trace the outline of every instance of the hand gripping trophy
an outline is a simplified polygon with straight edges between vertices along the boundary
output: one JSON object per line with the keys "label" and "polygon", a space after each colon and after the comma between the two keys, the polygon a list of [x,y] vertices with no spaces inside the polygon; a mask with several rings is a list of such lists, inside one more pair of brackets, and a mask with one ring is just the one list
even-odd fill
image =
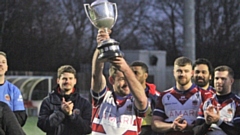
{"label": "hand gripping trophy", "polygon": [[[84,4],[85,11],[87,16],[91,22],[95,27],[99,29],[104,28],[106,31],[107,32],[113,27],[116,22],[117,18],[117,8],[116,3],[107,2],[109,1],[107,0],[95,0],[91,5],[91,6],[88,4]],[[113,39],[109,39],[101,42],[101,43],[98,47],[100,53],[98,57],[99,60],[106,61],[111,58],[113,58],[119,56],[123,56],[123,54],[121,50],[120,52],[119,42],[118,42]]]}

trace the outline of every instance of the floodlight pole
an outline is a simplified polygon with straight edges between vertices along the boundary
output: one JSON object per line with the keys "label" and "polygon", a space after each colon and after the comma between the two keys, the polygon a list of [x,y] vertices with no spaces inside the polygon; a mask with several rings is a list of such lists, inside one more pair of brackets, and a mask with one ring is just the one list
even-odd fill
{"label": "floodlight pole", "polygon": [[195,55],[195,23],[195,4],[194,0],[184,0],[184,18],[183,22],[184,32],[184,39],[183,52],[183,56],[185,56],[189,58],[194,61],[196,56]]}

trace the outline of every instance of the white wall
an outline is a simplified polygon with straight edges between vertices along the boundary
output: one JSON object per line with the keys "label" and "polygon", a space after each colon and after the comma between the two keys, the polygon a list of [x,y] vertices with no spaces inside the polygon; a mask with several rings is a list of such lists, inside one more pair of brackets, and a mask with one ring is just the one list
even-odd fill
{"label": "white wall", "polygon": [[166,81],[167,79],[166,84],[166,89],[168,89],[174,86],[175,84],[175,80],[173,74],[173,66],[167,66],[166,69]]}

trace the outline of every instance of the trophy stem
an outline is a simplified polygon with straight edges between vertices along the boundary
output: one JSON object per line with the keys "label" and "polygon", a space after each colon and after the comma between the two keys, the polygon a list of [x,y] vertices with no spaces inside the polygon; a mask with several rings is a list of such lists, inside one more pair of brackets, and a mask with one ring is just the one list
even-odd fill
{"label": "trophy stem", "polygon": [[111,30],[109,28],[105,27],[104,29],[107,34],[110,34],[111,32]]}

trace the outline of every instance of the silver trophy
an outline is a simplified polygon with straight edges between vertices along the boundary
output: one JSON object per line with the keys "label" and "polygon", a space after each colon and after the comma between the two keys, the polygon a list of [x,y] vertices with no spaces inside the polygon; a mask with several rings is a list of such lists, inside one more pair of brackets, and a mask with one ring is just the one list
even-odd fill
{"label": "silver trophy", "polygon": [[[96,28],[100,29],[104,28],[107,33],[109,29],[110,31],[116,22],[118,13],[117,12],[117,7],[116,3],[107,2],[109,1],[107,0],[95,0],[91,5],[87,4],[84,4],[85,11],[87,16],[91,22]],[[123,56],[123,53],[120,51],[119,42],[118,42],[113,39],[109,39],[101,42],[101,43],[98,47],[100,53],[98,57],[99,60],[107,61],[108,59],[113,58],[119,56]]]}

